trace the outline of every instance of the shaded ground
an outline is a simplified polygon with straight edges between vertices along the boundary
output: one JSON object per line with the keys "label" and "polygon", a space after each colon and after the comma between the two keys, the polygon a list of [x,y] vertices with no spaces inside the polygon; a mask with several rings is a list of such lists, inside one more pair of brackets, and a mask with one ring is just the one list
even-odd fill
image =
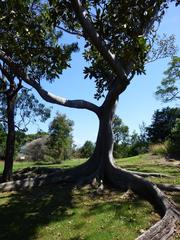
{"label": "shaded ground", "polygon": [[[5,240],[28,240],[32,239],[45,240],[53,239],[68,240],[96,240],[100,239],[107,240],[111,239],[114,240],[129,240],[134,239],[160,218],[153,210],[152,206],[148,203],[138,199],[131,193],[127,193],[123,194],[112,190],[106,190],[103,196],[97,195],[96,191],[90,188],[75,189],[70,186],[52,186],[54,187],[35,189],[31,192],[7,193],[0,193],[0,239]],[[152,177],[148,178],[154,182],[168,183],[173,184],[180,184],[180,169],[179,162],[167,162],[162,158],[146,154],[130,158],[117,160],[116,163],[125,168],[136,171],[149,172],[154,172],[166,174],[171,178],[165,177],[162,178]],[[66,168],[75,166],[85,161],[80,159],[64,161],[62,164],[48,165],[50,167],[62,167]],[[180,193],[168,193],[168,196],[172,198],[180,208]],[[31,163],[15,163],[15,170],[35,165]],[[2,172],[2,163],[0,163],[0,172]],[[180,239],[178,236],[174,239]]]}
{"label": "shaded ground", "polygon": [[94,240],[125,239],[129,240],[134,239],[147,228],[159,219],[159,217],[153,210],[150,204],[140,200],[131,194],[121,194],[112,190],[107,192],[102,196],[97,195],[93,190],[88,188],[79,189],[71,189],[71,187],[58,187],[56,186],[50,189],[36,189],[31,192],[11,193],[5,193],[0,195],[0,239],[9,240],[21,240],[40,239],[47,240],[51,239],[72,240]]}

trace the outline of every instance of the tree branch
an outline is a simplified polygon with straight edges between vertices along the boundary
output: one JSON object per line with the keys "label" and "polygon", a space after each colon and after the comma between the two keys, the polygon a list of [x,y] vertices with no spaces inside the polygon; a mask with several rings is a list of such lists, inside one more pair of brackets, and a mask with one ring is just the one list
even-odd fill
{"label": "tree branch", "polygon": [[127,75],[124,68],[123,67],[121,62],[117,60],[116,56],[113,54],[111,52],[107,47],[105,42],[104,42],[96,31],[92,23],[89,19],[87,12],[83,8],[81,2],[78,0],[72,0],[72,5],[76,15],[79,20],[79,21],[81,24],[85,35],[92,44],[94,45],[104,58],[110,65],[113,70],[117,75],[119,79],[122,83],[129,83],[127,79]]}
{"label": "tree branch", "polygon": [[0,69],[2,73],[2,75],[4,75],[7,79],[9,82],[12,77],[7,70],[3,67],[1,63],[0,64]]}
{"label": "tree branch", "polygon": [[57,28],[67,33],[81,37],[83,37],[83,34],[79,31],[71,31],[67,29],[60,26],[57,26]]}
{"label": "tree branch", "polygon": [[83,100],[70,100],[57,96],[52,93],[49,92],[42,88],[40,84],[34,79],[30,76],[27,75],[21,67],[17,64],[8,56],[6,54],[4,51],[0,50],[0,59],[3,61],[12,69],[14,73],[18,78],[19,79],[21,79],[29,85],[36,89],[36,90],[43,99],[48,102],[57,104],[63,106],[73,108],[82,109],[86,109],[95,113],[96,113],[98,117],[100,113],[99,107],[96,105],[90,102]]}
{"label": "tree branch", "polygon": [[[0,118],[0,122],[8,124],[8,121],[6,119],[2,118]],[[19,131],[23,131],[25,129],[21,129],[19,126],[15,125],[15,128],[19,129],[17,130]]]}

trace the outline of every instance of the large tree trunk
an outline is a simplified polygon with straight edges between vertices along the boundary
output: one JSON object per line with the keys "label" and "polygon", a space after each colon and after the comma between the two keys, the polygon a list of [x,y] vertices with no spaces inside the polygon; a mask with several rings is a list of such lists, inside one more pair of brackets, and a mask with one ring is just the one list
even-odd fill
{"label": "large tree trunk", "polygon": [[15,127],[14,116],[14,112],[16,97],[14,94],[7,94],[7,131],[8,131],[6,143],[5,160],[2,180],[5,182],[12,180],[13,161],[14,156],[15,140]]}

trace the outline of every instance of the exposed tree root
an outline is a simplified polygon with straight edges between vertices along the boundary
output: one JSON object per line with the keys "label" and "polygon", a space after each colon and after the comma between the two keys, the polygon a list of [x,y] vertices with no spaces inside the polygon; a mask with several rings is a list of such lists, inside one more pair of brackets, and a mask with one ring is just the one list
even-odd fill
{"label": "exposed tree root", "polygon": [[[180,219],[180,214],[176,208],[173,202],[170,201],[165,195],[158,187],[167,191],[168,189],[172,191],[172,190],[179,191],[180,187],[178,185],[177,187],[169,185],[159,184],[157,186],[151,183],[143,178],[125,170],[116,167],[111,163],[109,163],[104,170],[104,183],[109,184],[114,187],[114,186],[120,190],[126,191],[130,189],[136,194],[146,199],[153,205],[160,215],[162,219],[154,225],[147,231],[137,238],[137,240],[165,240],[171,238],[176,231],[176,226]],[[82,185],[91,182],[94,178],[98,177],[100,167],[94,171],[94,166],[90,171],[88,166],[86,164],[78,168],[78,167],[71,170],[52,169],[44,168],[30,168],[17,172],[14,177],[14,181],[3,183],[0,184],[0,191],[12,191],[16,190],[30,189],[35,187],[39,187],[43,185],[56,184],[72,183],[76,185]]]}
{"label": "exposed tree root", "polygon": [[165,216],[148,230],[143,234],[136,239],[137,240],[164,240],[169,239],[175,234],[176,230],[176,225],[179,220],[179,218],[175,212],[170,209],[171,210],[167,210]]}
{"label": "exposed tree root", "polygon": [[[147,231],[137,238],[139,240],[164,240],[168,239],[174,235],[176,231],[176,227],[180,220],[180,213],[177,209],[174,203],[169,199],[165,195],[157,186],[136,175],[133,175],[127,171],[117,168],[112,164],[107,168],[107,175],[113,184],[120,188],[124,187],[125,188],[130,188],[133,192],[142,197],[148,200],[154,207],[158,212],[162,218],[161,220],[154,225]],[[110,177],[113,176],[113,178]],[[122,184],[123,181],[123,186]]]}
{"label": "exposed tree root", "polygon": [[133,171],[129,171],[130,173],[135,174],[142,177],[146,178],[147,177],[161,177],[159,178],[163,177],[168,178],[172,178],[172,176],[164,174],[158,173],[149,173],[139,172]]}
{"label": "exposed tree root", "polygon": [[180,185],[176,185],[166,184],[156,184],[158,187],[159,188],[164,191],[175,192],[180,192]]}

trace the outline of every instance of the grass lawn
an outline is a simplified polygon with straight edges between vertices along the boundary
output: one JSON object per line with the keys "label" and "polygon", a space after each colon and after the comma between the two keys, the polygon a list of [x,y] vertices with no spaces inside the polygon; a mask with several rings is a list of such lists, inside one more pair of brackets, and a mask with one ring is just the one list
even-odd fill
{"label": "grass lawn", "polygon": [[9,240],[32,239],[53,240],[57,239],[64,240],[79,240],[83,239],[96,240],[100,240],[135,239],[143,230],[148,228],[152,224],[160,218],[154,212],[149,203],[142,201],[137,198],[125,197],[117,192],[108,191],[101,197],[94,194],[92,190],[86,187],[80,190],[56,186],[50,189],[44,188],[34,190],[30,192],[12,193],[4,193],[0,195],[0,239]]}
{"label": "grass lawn", "polygon": [[[1,193],[0,196],[0,239],[5,240],[28,240],[32,239],[43,240],[59,240],[110,240],[129,240],[134,239],[159,219],[159,217],[154,211],[151,205],[145,201],[141,200],[132,194],[128,195],[111,190],[106,190],[103,196],[98,196],[93,189],[86,187],[79,189],[75,189],[70,187],[54,186],[50,188],[40,188],[25,192]],[[164,182],[176,184],[180,184],[180,167],[172,164],[167,164],[160,158],[146,154],[130,158],[117,160],[116,163],[120,166],[132,170],[148,172],[160,172],[171,176],[171,178],[150,178],[156,182]],[[62,167],[64,168],[76,166],[86,160],[76,159],[74,160],[68,160],[60,164],[50,165],[45,165],[51,167]],[[20,163],[16,162],[14,165],[14,171],[26,167],[35,166],[45,166],[41,164],[37,165],[30,163]],[[176,202],[180,204],[180,196],[177,194],[170,195]],[[2,172],[3,165],[0,161],[0,172]]]}
{"label": "grass lawn", "polygon": [[[41,162],[40,163],[28,162],[14,162],[13,169],[13,171],[16,171],[24,168],[31,167],[52,167],[56,168],[59,167],[64,168],[68,168],[73,167],[79,165],[85,161],[84,159],[70,159],[72,160],[67,160],[59,164],[48,164],[44,162],[45,163]],[[3,163],[4,162],[0,161],[0,175],[3,171]]]}

